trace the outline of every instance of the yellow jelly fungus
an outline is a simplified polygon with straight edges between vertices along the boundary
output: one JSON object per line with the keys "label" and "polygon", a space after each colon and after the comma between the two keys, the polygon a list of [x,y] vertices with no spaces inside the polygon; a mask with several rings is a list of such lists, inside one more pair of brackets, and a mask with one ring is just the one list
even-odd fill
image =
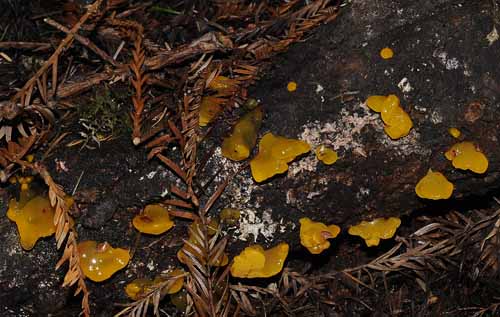
{"label": "yellow jelly fungus", "polygon": [[[198,253],[190,244],[199,247],[199,243],[197,239],[193,238],[192,232],[196,232],[201,231],[201,227],[198,221],[194,221],[190,226],[188,243],[186,242],[183,246],[177,253],[177,258],[181,263],[186,264],[188,256],[184,253],[186,252],[190,253],[196,257],[199,261],[203,262],[203,256]],[[209,237],[214,236],[217,232],[219,228],[219,225],[213,217],[210,222],[207,227],[208,227],[207,233]],[[229,261],[227,254],[224,254],[215,261],[208,263],[212,266],[226,266]]]}
{"label": "yellow jelly fungus", "polygon": [[427,174],[418,182],[415,188],[416,194],[421,198],[435,200],[443,199],[447,199],[451,197],[454,187],[452,183],[448,181],[442,173],[429,170]]}
{"label": "yellow jelly fungus", "polygon": [[381,117],[384,124],[384,130],[391,139],[398,139],[407,135],[413,126],[413,122],[409,116],[400,105],[400,99],[395,95],[388,95],[388,97],[376,95],[374,96],[370,96],[366,101],[367,106],[374,111],[381,113]]}
{"label": "yellow jelly fungus", "polygon": [[243,116],[234,127],[232,134],[228,137],[224,139],[222,146],[222,152],[223,156],[235,161],[240,161],[248,158],[252,150],[255,146],[257,138],[257,133],[260,128],[263,116],[261,107],[258,107]]}
{"label": "yellow jelly fungus", "polygon": [[133,220],[133,224],[136,229],[142,233],[158,235],[163,233],[171,229],[174,225],[173,221],[170,220],[169,214],[167,209],[160,205],[147,205],[144,210],[142,214],[135,216]]}
{"label": "yellow jelly fungus", "polygon": [[34,155],[33,154],[29,154],[27,155],[26,156],[26,160],[31,163],[31,161],[32,163],[34,159]]}
{"label": "yellow jelly fungus", "polygon": [[285,173],[288,169],[288,163],[294,160],[298,156],[310,151],[310,146],[305,142],[300,140],[290,139],[274,135],[271,133],[266,133],[259,143],[259,152],[252,160],[250,163],[252,175],[257,182],[261,182],[277,174]]}
{"label": "yellow jelly fungus", "polygon": [[238,209],[230,208],[225,208],[221,210],[220,217],[221,221],[222,221],[230,225],[234,225],[234,224],[238,223],[241,214],[240,211]]}
{"label": "yellow jelly fungus", "polygon": [[289,250],[289,247],[287,243],[281,243],[273,248],[266,250],[265,251],[261,245],[255,245],[247,247],[237,256],[234,259],[230,269],[231,275],[235,277],[244,278],[265,278],[273,276],[279,273],[282,269]]}
{"label": "yellow jelly fungus", "polygon": [[287,85],[287,89],[289,92],[293,92],[296,91],[297,87],[297,83],[293,81],[292,81],[288,83]]}
{"label": "yellow jelly fungus", "polygon": [[96,282],[100,282],[110,278],[113,274],[127,265],[130,259],[130,255],[128,250],[119,248],[112,248],[110,244],[106,242],[98,244],[96,241],[83,241],[78,244],[78,251],[80,255],[80,267],[86,277]]}
{"label": "yellow jelly fungus", "polygon": [[326,165],[330,165],[334,163],[338,160],[338,153],[333,150],[329,148],[324,145],[320,145],[322,146],[317,147],[315,151],[316,157]]}
{"label": "yellow jelly fungus", "polygon": [[161,293],[162,296],[169,294],[174,294],[180,291],[184,284],[184,278],[182,277],[176,278],[175,280],[171,279],[174,277],[183,275],[184,271],[180,269],[175,269],[166,276],[158,276],[154,278],[154,280],[144,278],[136,279],[126,285],[125,292],[130,299],[135,300],[139,300],[159,286],[159,285],[168,281],[173,281],[169,287],[163,289]]}
{"label": "yellow jelly fungus", "polygon": [[211,89],[215,90],[220,93],[226,94],[227,93],[231,93],[237,90],[238,86],[238,81],[234,79],[231,79],[225,76],[217,76],[209,83],[208,87]]}
{"label": "yellow jelly fungus", "polygon": [[354,235],[362,237],[368,247],[373,246],[377,246],[381,239],[388,239],[394,236],[397,229],[401,224],[401,220],[399,218],[391,217],[386,219],[384,218],[379,218],[369,222],[363,221],[357,225],[349,228],[348,232],[350,235]]}
{"label": "yellow jelly fungus", "polygon": [[223,107],[222,105],[225,100],[221,98],[213,96],[204,96],[201,101],[199,117],[199,126],[205,126],[212,122],[218,114],[222,111]]}
{"label": "yellow jelly fungus", "polygon": [[148,289],[149,291],[153,285],[152,281],[149,279],[143,278],[139,278],[141,279],[136,279],[126,285],[125,290],[126,295],[133,300],[137,300],[139,299],[143,296],[148,293]]}
{"label": "yellow jelly fungus", "polygon": [[39,238],[51,236],[55,231],[55,226],[53,221],[54,215],[54,209],[51,207],[49,199],[41,196],[36,196],[28,201],[24,197],[23,193],[21,193],[21,198],[19,202],[12,198],[9,203],[9,208],[7,212],[7,217],[16,223],[20,237],[20,242],[23,249],[27,250],[31,250]]}
{"label": "yellow jelly fungus", "polygon": [[448,129],[449,134],[455,138],[459,138],[461,134],[461,131],[456,128],[453,127]]}
{"label": "yellow jelly fungus", "polygon": [[381,58],[386,59],[391,59],[394,55],[394,53],[392,49],[388,47],[384,47],[386,48],[381,49],[380,54]]}
{"label": "yellow jelly fungus", "polygon": [[320,222],[315,222],[308,218],[301,218],[299,221],[301,225],[300,230],[300,236],[301,244],[308,249],[310,253],[315,254],[319,254],[324,250],[330,248],[330,243],[327,239],[335,238],[340,232],[340,228],[335,225],[331,225],[327,226]]}
{"label": "yellow jelly fungus", "polygon": [[465,142],[461,142],[454,145],[444,154],[447,159],[452,161],[452,165],[456,168],[464,170],[470,170],[475,173],[481,174],[487,171],[488,165],[488,160],[484,154],[476,147],[474,143],[466,141]]}

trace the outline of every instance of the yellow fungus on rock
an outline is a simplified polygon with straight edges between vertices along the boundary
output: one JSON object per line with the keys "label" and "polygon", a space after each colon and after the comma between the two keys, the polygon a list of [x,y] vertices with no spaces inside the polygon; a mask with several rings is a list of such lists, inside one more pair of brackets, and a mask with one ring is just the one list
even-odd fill
{"label": "yellow fungus on rock", "polygon": [[394,55],[394,53],[392,49],[388,47],[384,47],[386,48],[381,49],[380,54],[381,58],[386,59],[391,59]]}
{"label": "yellow fungus on rock", "polygon": [[464,170],[470,170],[475,173],[481,174],[486,172],[489,163],[487,158],[473,142],[466,141],[455,144],[444,154],[447,159],[452,161],[452,165],[456,168]]}
{"label": "yellow fungus on rock", "polygon": [[310,146],[305,142],[300,140],[290,139],[284,137],[276,136],[271,133],[266,133],[259,143],[259,152],[252,160],[250,164],[252,175],[257,182],[261,182],[275,175],[283,173],[288,170],[288,163],[294,160],[298,156],[310,151]]}
{"label": "yellow fungus on rock", "polygon": [[336,152],[330,148],[325,146],[326,145],[320,145],[320,146],[316,148],[315,153],[317,158],[322,162],[327,165],[329,165],[333,164],[338,160],[338,156],[337,152]]}
{"label": "yellow fungus on rock", "polygon": [[237,223],[239,219],[241,214],[239,210],[238,209],[230,208],[223,208],[221,212],[219,218],[220,216],[220,220],[230,225],[233,225]]}
{"label": "yellow fungus on rock", "polygon": [[225,157],[235,161],[240,161],[248,158],[256,143],[258,130],[260,129],[263,114],[261,107],[257,107],[243,116],[234,127],[231,135],[223,140],[222,149],[222,155]]}
{"label": "yellow fungus on rock", "polygon": [[[169,287],[162,288],[161,295],[162,297],[168,294],[174,294],[180,291],[184,284],[184,278],[179,276],[183,275],[184,271],[180,269],[175,269],[166,276],[156,276],[154,280],[143,278],[136,279],[126,285],[125,292],[130,299],[135,300],[139,300],[152,291],[156,288],[160,286],[160,284],[165,283],[168,281],[172,281]],[[172,278],[174,277],[180,277],[173,280]]]}
{"label": "yellow fungus on rock", "polygon": [[225,101],[225,99],[214,96],[204,96],[201,101],[199,116],[199,126],[203,127],[207,125],[214,120],[217,115],[222,111],[223,107],[222,105]]}
{"label": "yellow fungus on rock", "polygon": [[450,198],[454,189],[453,184],[447,180],[445,176],[442,173],[429,170],[427,174],[418,182],[415,188],[416,194],[421,198],[429,199],[433,200],[446,199]]}
{"label": "yellow fungus on rock", "polygon": [[368,247],[373,246],[377,246],[381,239],[388,239],[394,236],[397,229],[401,224],[401,220],[399,218],[391,217],[386,219],[384,218],[378,218],[374,220],[369,222],[363,221],[357,225],[350,227],[348,231],[349,235],[354,235],[362,237]]}
{"label": "yellow fungus on rock", "polygon": [[131,282],[127,284],[125,288],[125,292],[129,298],[133,300],[137,300],[139,299],[143,296],[148,293],[148,289],[149,291],[153,285],[153,284],[152,280],[145,278],[138,278],[140,279],[135,279]]}
{"label": "yellow fungus on rock", "polygon": [[55,213],[48,198],[36,196],[31,199],[23,198],[29,195],[21,193],[22,196],[20,200],[11,199],[9,203],[9,208],[7,212],[7,217],[16,223],[20,237],[20,242],[23,249],[27,250],[31,250],[40,238],[50,236],[55,233],[55,227],[53,219]]}
{"label": "yellow fungus on rock", "polygon": [[78,244],[78,251],[80,255],[80,267],[86,277],[96,282],[100,282],[110,278],[113,274],[127,265],[130,259],[130,255],[128,250],[119,248],[113,248],[110,244],[106,242],[98,244],[96,241],[83,241]]}
{"label": "yellow fungus on rock", "polygon": [[293,92],[296,91],[297,87],[297,83],[293,81],[290,81],[287,85],[287,89],[289,92]]}
{"label": "yellow fungus on rock", "polygon": [[407,135],[413,126],[413,122],[409,116],[400,105],[400,99],[395,95],[388,95],[388,97],[376,95],[367,98],[366,103],[369,108],[376,112],[381,113],[381,117],[384,124],[384,130],[391,139],[398,139]]}
{"label": "yellow fungus on rock", "polygon": [[239,255],[235,257],[230,268],[231,275],[235,277],[244,278],[265,278],[273,276],[279,273],[283,268],[285,260],[288,254],[289,248],[288,243],[281,243],[276,246],[265,251],[261,245],[255,245],[246,247]]}
{"label": "yellow fungus on rock", "polygon": [[157,205],[147,205],[144,210],[142,214],[135,216],[133,220],[133,224],[136,229],[142,233],[158,235],[163,233],[171,229],[174,225],[173,221],[170,219],[168,211],[165,207],[155,204]]}
{"label": "yellow fungus on rock", "polygon": [[299,220],[300,224],[300,240],[302,245],[308,249],[310,253],[315,254],[319,254],[324,250],[330,248],[330,243],[327,239],[335,238],[340,232],[340,228],[335,225],[331,225],[327,226],[320,222],[315,222],[310,219],[306,217]]}
{"label": "yellow fungus on rock", "polygon": [[[197,239],[193,238],[193,232],[201,232],[202,228],[199,222],[195,221],[190,225],[188,242],[186,242],[183,246],[177,253],[177,258],[181,263],[186,264],[187,262],[187,256],[184,251],[186,251],[194,255],[203,262],[203,258],[190,244],[195,246],[200,247],[199,243]],[[217,232],[219,228],[218,223],[213,217],[210,222],[207,227],[208,227],[207,233],[209,237],[214,236]],[[224,266],[228,264],[229,260],[227,254],[223,253],[221,257],[215,261],[208,263],[212,266]]]}
{"label": "yellow fungus on rock", "polygon": [[461,134],[461,131],[456,128],[453,127],[448,129],[449,134],[455,138],[459,138]]}

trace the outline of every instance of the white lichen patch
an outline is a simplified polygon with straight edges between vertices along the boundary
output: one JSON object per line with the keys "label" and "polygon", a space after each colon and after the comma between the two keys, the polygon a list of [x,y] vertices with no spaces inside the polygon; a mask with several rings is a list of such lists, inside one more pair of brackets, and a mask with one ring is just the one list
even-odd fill
{"label": "white lichen patch", "polygon": [[489,42],[489,46],[490,46],[494,43],[499,39],[499,34],[497,30],[495,25],[494,24],[492,31],[486,36],[486,40]]}
{"label": "white lichen patch", "polygon": [[411,155],[426,156],[430,155],[431,151],[429,148],[424,147],[420,141],[420,134],[413,128],[408,135],[397,140],[393,140],[385,134],[383,138],[379,138],[381,144],[389,150],[395,152],[397,156],[406,156]]}
{"label": "white lichen patch", "polygon": [[361,103],[355,107],[354,111],[361,109],[363,113],[352,112],[351,114],[347,109],[342,109],[339,115],[339,119],[333,122],[329,122],[321,123],[317,121],[307,124],[302,127],[303,131],[300,136],[300,138],[310,144],[313,149],[318,146],[323,144],[331,147],[336,151],[353,152],[364,152],[364,146],[362,143],[362,138],[361,131],[365,126],[381,124],[378,114],[371,111]]}
{"label": "white lichen patch", "polygon": [[251,209],[243,209],[245,210],[240,210],[241,214],[239,221],[239,228],[235,230],[235,233],[238,234],[238,239],[244,241],[248,241],[248,240],[252,234],[252,236],[255,243],[261,234],[265,239],[267,241],[272,241],[274,234],[278,228],[278,223],[274,222],[271,216],[271,210],[268,209],[264,210],[261,217],[258,217],[256,211]]}
{"label": "white lichen patch", "polygon": [[294,162],[289,165],[287,177],[293,177],[304,171],[315,172],[319,161],[317,159],[313,154],[311,154],[306,157],[302,158],[297,161]]}
{"label": "white lichen patch", "polygon": [[450,58],[446,52],[442,51],[434,51],[433,56],[434,57],[438,59],[443,66],[448,70],[454,70],[459,68],[460,64],[457,58],[453,57],[454,58]]}
{"label": "white lichen patch", "polygon": [[413,87],[411,86],[409,81],[407,77],[404,77],[398,84],[398,86],[402,92],[406,94],[407,93],[411,92],[413,89]]}
{"label": "white lichen patch", "polygon": [[444,119],[443,118],[441,114],[438,111],[434,110],[431,114],[429,118],[430,120],[433,124],[437,124],[442,123]]}

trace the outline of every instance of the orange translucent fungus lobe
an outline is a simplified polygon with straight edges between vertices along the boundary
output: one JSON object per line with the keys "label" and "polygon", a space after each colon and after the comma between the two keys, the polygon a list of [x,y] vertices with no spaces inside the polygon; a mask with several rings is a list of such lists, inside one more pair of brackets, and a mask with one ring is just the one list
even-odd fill
{"label": "orange translucent fungus lobe", "polygon": [[55,233],[54,215],[55,211],[51,206],[48,198],[39,196],[29,197],[33,195],[23,192],[21,194],[20,202],[13,199],[10,200],[7,216],[10,220],[15,222],[20,236],[20,243],[23,249],[27,250],[31,250],[40,238],[50,236]]}
{"label": "orange translucent fungus lobe", "polygon": [[[188,260],[188,256],[185,252],[191,253],[193,255],[200,261],[205,264],[203,255],[199,254],[193,246],[200,248],[200,242],[194,238],[194,235],[199,236],[203,236],[202,227],[198,221],[194,221],[190,226],[189,233],[189,239],[177,253],[177,257],[181,263],[186,264]],[[208,225],[207,233],[209,237],[213,237],[218,231],[219,227],[219,224],[213,217]],[[221,257],[208,264],[214,266],[224,266],[228,264],[229,260],[227,254],[223,253]]]}
{"label": "orange translucent fungus lobe", "polygon": [[[134,300],[138,300],[142,298],[152,291],[157,288],[164,283],[168,284],[169,286],[162,289],[161,296],[165,296],[167,294],[174,294],[180,291],[184,284],[184,276],[183,278],[184,271],[180,269],[176,269],[165,276],[157,276],[153,280],[145,278],[136,279],[126,285],[125,292],[130,299]],[[171,279],[174,277],[179,277],[175,279]]]}
{"label": "orange translucent fungus lobe", "polygon": [[449,134],[455,138],[459,138],[461,135],[461,131],[456,128],[453,127],[448,129]]}
{"label": "orange translucent fungus lobe", "polygon": [[201,101],[199,116],[199,126],[203,127],[207,125],[215,119],[218,114],[222,111],[225,100],[222,98],[214,96],[204,96]]}
{"label": "orange translucent fungus lobe", "polygon": [[340,232],[340,228],[335,225],[331,225],[327,226],[320,222],[315,222],[308,218],[301,218],[299,221],[301,226],[300,229],[300,236],[301,244],[308,249],[310,253],[315,254],[319,254],[324,250],[330,248],[330,243],[327,239],[335,238]]}
{"label": "orange translucent fungus lobe", "polygon": [[472,172],[480,174],[485,173],[488,168],[488,159],[473,142],[464,141],[466,142],[461,142],[454,145],[444,154],[447,159],[452,161],[452,165],[456,168],[464,170],[471,170]]}
{"label": "orange translucent fungus lobe", "polygon": [[298,156],[310,151],[310,146],[305,142],[300,140],[290,139],[274,135],[271,133],[266,133],[259,143],[259,152],[252,160],[250,163],[252,175],[257,182],[261,182],[275,175],[283,173],[288,170],[288,163],[294,160]]}
{"label": "orange translucent fungus lobe", "polygon": [[421,198],[435,200],[443,199],[447,199],[451,197],[454,187],[452,183],[448,181],[442,173],[429,170],[427,174],[418,182],[415,188],[416,194]]}
{"label": "orange translucent fungus lobe", "polygon": [[388,47],[384,47],[386,48],[381,49],[380,54],[381,58],[386,59],[391,59],[394,55],[394,53],[392,49]]}
{"label": "orange translucent fungus lobe", "polygon": [[220,220],[230,225],[233,225],[237,223],[240,218],[241,214],[240,210],[232,208],[223,208],[220,214]]}
{"label": "orange translucent fungus lobe", "polygon": [[238,80],[232,79],[225,76],[217,76],[209,83],[208,88],[215,90],[220,93],[225,94],[231,94],[237,90],[238,86]]}
{"label": "orange translucent fungus lobe", "polygon": [[257,107],[243,116],[234,127],[231,135],[224,139],[222,146],[222,155],[225,157],[235,161],[240,161],[248,158],[252,150],[255,146],[257,138],[257,134],[261,125],[263,115],[261,107]]}
{"label": "orange translucent fungus lobe", "polygon": [[293,81],[290,81],[287,85],[287,89],[289,92],[293,92],[296,91],[297,87],[297,83]]}
{"label": "orange translucent fungus lobe", "polygon": [[114,273],[123,268],[127,265],[130,259],[129,251],[121,248],[113,248],[110,244],[106,242],[98,244],[96,241],[83,241],[78,244],[78,251],[80,255],[80,266],[85,276],[94,281],[99,282],[103,281],[111,277]]}
{"label": "orange translucent fungus lobe", "polygon": [[329,165],[333,164],[338,160],[338,156],[337,152],[336,152],[330,148],[325,146],[326,145],[321,145],[316,148],[315,153],[317,158],[322,162],[327,165]]}
{"label": "orange translucent fungus lobe", "polygon": [[231,275],[235,277],[244,278],[265,278],[273,276],[279,273],[283,268],[285,260],[288,254],[289,248],[288,243],[281,243],[276,246],[265,251],[261,245],[255,245],[246,247],[239,255],[235,257],[230,268]]}
{"label": "orange translucent fungus lobe", "polygon": [[413,122],[409,116],[400,105],[400,99],[395,95],[382,96],[376,95],[367,98],[366,103],[369,108],[376,112],[381,113],[381,117],[384,124],[384,130],[391,139],[398,139],[407,135],[413,126]]}
{"label": "orange translucent fungus lobe", "polygon": [[388,239],[393,237],[397,229],[401,225],[401,221],[399,218],[391,217],[386,219],[384,218],[379,218],[369,222],[363,221],[357,225],[349,228],[348,232],[350,235],[354,235],[362,237],[368,247],[373,246],[377,246],[381,239]]}
{"label": "orange translucent fungus lobe", "polygon": [[134,217],[133,222],[134,227],[139,231],[143,233],[156,235],[161,234],[171,229],[174,225],[173,221],[170,219],[168,211],[166,208],[160,205],[147,205],[144,210],[143,213]]}

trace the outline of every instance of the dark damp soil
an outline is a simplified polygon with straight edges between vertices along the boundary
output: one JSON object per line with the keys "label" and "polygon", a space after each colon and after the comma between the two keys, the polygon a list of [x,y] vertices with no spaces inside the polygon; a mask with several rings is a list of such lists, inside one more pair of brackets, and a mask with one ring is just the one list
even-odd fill
{"label": "dark damp soil", "polygon": [[[498,62],[499,40],[490,44],[486,38],[493,28],[490,1],[409,1],[354,1],[345,6],[336,20],[315,30],[307,41],[295,45],[287,52],[273,59],[264,76],[249,92],[263,104],[265,116],[261,135],[269,131],[279,135],[304,139],[313,145],[328,144],[339,152],[340,160],[332,166],[321,165],[310,152],[292,163],[288,173],[259,184],[255,183],[248,168],[237,174],[210,213],[215,216],[224,206],[241,209],[242,216],[238,225],[224,227],[224,233],[230,237],[228,252],[232,256],[254,241],[269,247],[285,240],[292,247],[287,264],[290,269],[303,273],[321,274],[363,264],[389,250],[396,243],[389,239],[376,248],[367,248],[360,239],[348,235],[346,229],[360,220],[391,216],[401,217],[404,222],[397,235],[405,236],[450,210],[458,210],[466,215],[472,209],[483,209],[487,213],[498,207],[493,199],[500,185],[499,117],[500,67]],[[128,110],[124,106],[115,109],[125,123],[118,122],[114,139],[98,143],[80,133],[90,134],[74,116],[62,129],[72,133],[45,160],[55,180],[68,192],[75,191],[77,229],[80,240],[108,241],[112,245],[131,249],[133,256],[129,266],[101,284],[87,281],[91,294],[91,307],[95,316],[111,316],[120,310],[119,304],[127,302],[123,289],[127,282],[140,277],[153,277],[160,272],[179,265],[175,254],[187,236],[188,221],[177,220],[174,229],[159,237],[139,235],[131,225],[131,220],[146,204],[158,202],[168,196],[168,187],[178,180],[161,162],[147,160],[147,150],[132,145],[125,117]],[[472,278],[470,273],[455,267],[444,274],[425,272],[427,290],[422,290],[411,276],[392,274],[372,292],[350,281],[328,285],[325,291],[333,304],[318,301],[311,311],[297,312],[296,316],[445,316],[471,316],[466,307],[487,307],[498,301],[498,282],[494,279]],[[31,252],[21,250],[15,225],[5,217],[8,199],[18,190],[12,186],[0,188],[0,312],[2,316],[78,316],[81,298],[73,298],[71,289],[60,288],[63,272],[53,270],[60,255],[51,238],[42,239]],[[402,104],[414,121],[414,128],[407,139],[394,142],[386,137],[379,117],[361,104],[368,95],[391,93],[400,96]],[[199,176],[205,199],[228,177],[241,166],[222,157],[218,146],[226,129],[218,127],[204,143],[200,155],[206,163]],[[466,140],[474,140],[489,158],[490,166],[487,175],[476,175],[454,169],[441,153],[456,141],[446,131],[451,127],[460,128]],[[327,252],[313,257],[300,246],[298,220],[302,217],[339,225],[343,230]],[[429,168],[442,171],[455,185],[454,198],[444,203],[430,203],[415,197],[414,186]],[[24,17],[18,24],[21,28],[8,40],[38,40],[34,30],[46,30],[42,24]],[[116,90],[113,103],[127,104],[127,87],[99,87],[83,97],[91,103],[108,89]],[[20,86],[29,75],[23,68],[1,65],[12,86]],[[42,14],[57,6],[57,1],[50,1],[45,9],[34,2],[32,14]],[[387,46],[393,48],[395,55],[391,60],[381,60],[379,50]],[[166,299],[161,306],[167,316],[181,316]],[[288,93],[286,86],[290,80],[298,83],[297,91]],[[263,286],[279,280],[273,279],[248,283]],[[74,146],[63,146],[74,140],[88,140]],[[0,85],[0,97],[9,90]],[[24,6],[23,2],[6,1]],[[171,155],[179,155],[173,147]]]}

